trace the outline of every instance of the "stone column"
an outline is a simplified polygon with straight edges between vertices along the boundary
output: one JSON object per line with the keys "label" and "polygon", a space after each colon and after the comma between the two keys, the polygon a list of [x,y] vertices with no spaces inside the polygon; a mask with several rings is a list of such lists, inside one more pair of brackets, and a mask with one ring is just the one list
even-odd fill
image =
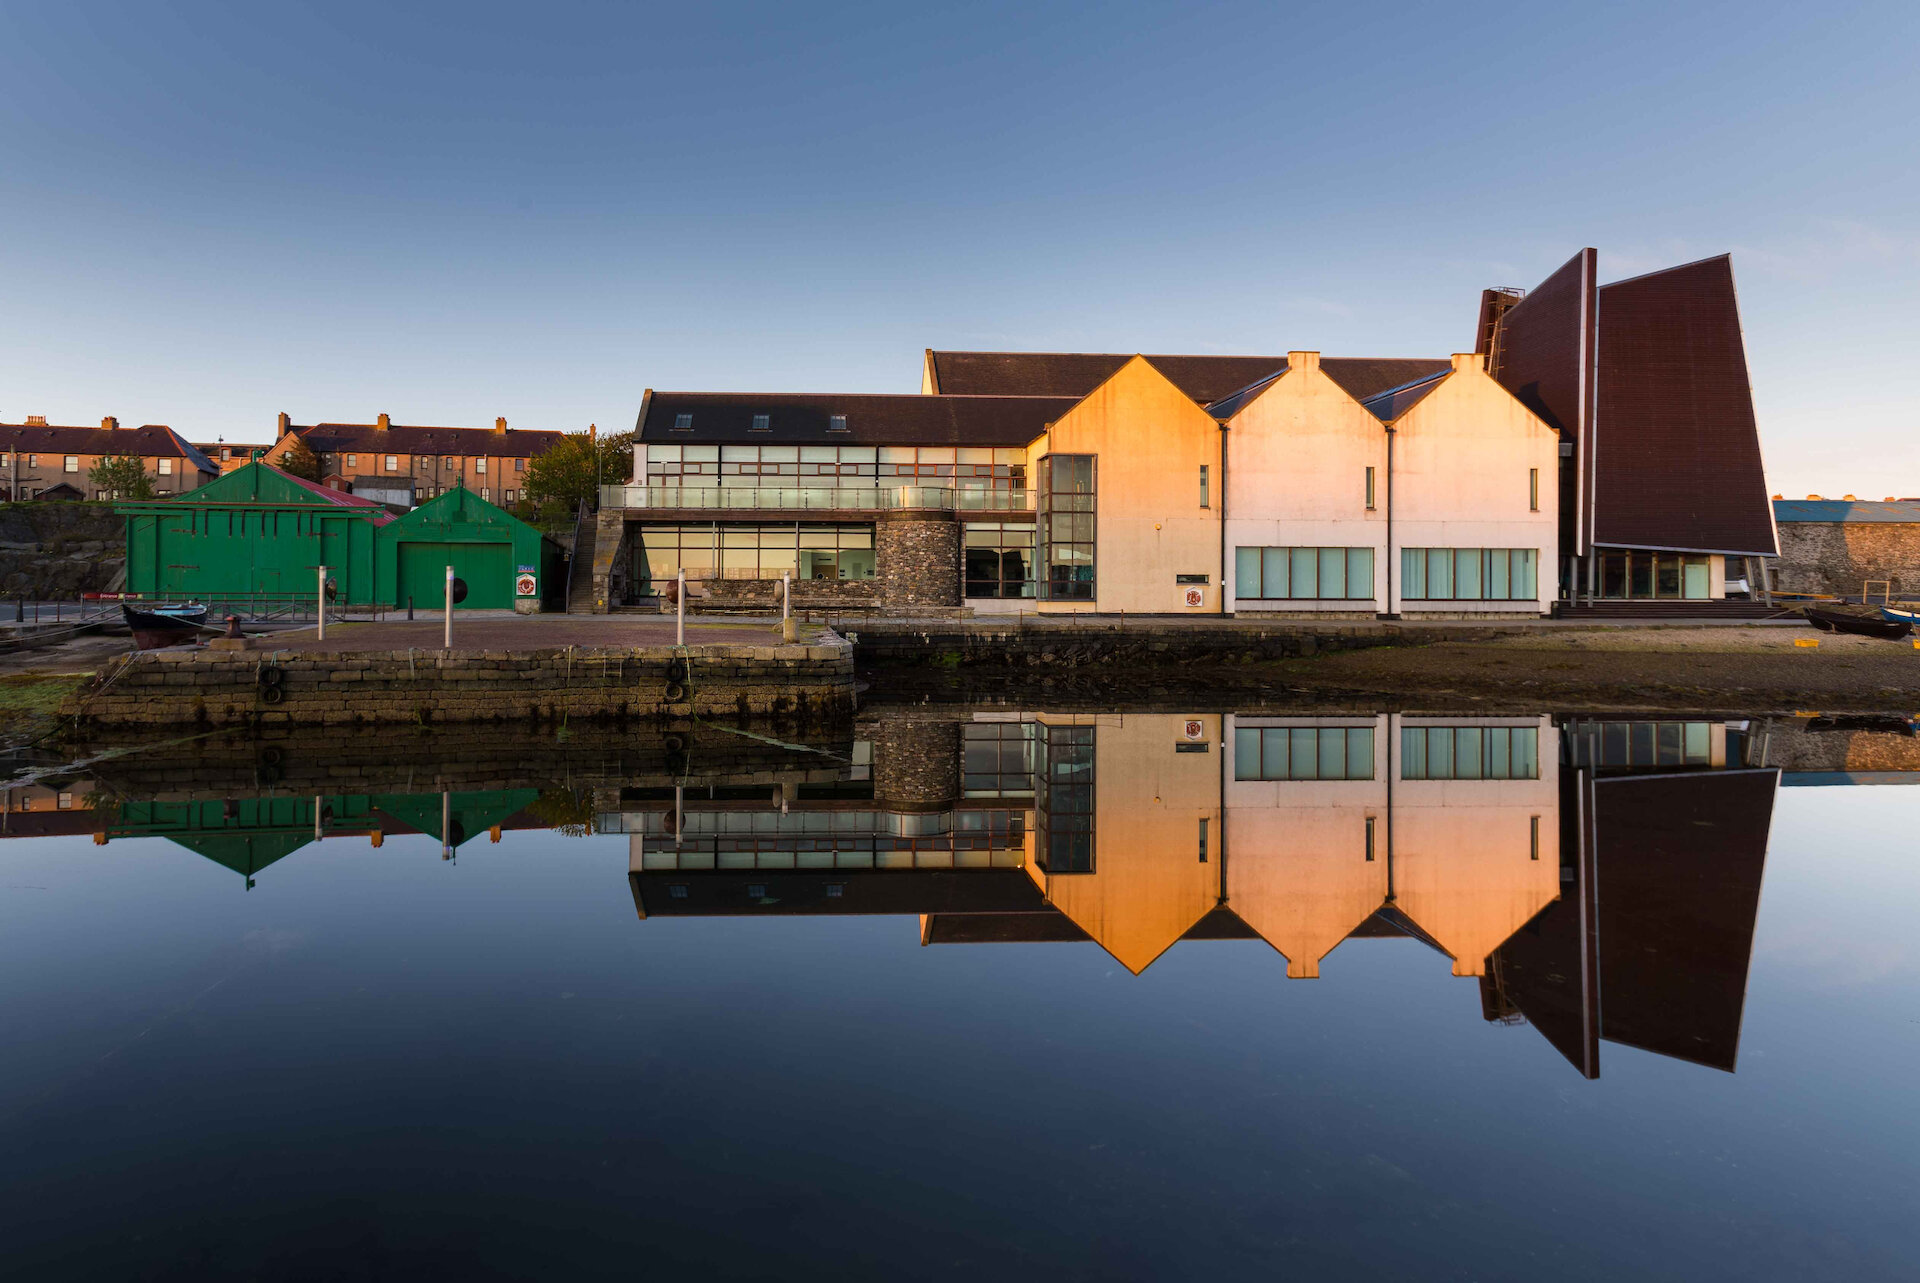
{"label": "stone column", "polygon": [[878,722],[872,736],[872,773],[876,806],[895,812],[937,812],[951,809],[961,793],[962,724],[955,722],[885,718]]}
{"label": "stone column", "polygon": [[917,607],[958,607],[962,600],[961,565],[961,524],[951,512],[903,511],[880,513],[876,521],[876,575],[880,582],[881,605],[889,611],[908,612]]}

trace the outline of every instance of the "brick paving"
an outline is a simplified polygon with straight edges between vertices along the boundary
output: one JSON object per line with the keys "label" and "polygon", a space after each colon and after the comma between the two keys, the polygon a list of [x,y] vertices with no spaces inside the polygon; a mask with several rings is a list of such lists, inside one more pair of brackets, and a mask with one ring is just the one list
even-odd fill
{"label": "brick paving", "polygon": [[[522,650],[569,647],[625,647],[671,645],[675,640],[675,621],[671,618],[640,616],[519,615],[489,612],[468,616],[456,613],[453,628],[454,650]],[[254,644],[263,650],[339,652],[442,649],[443,621],[435,619],[329,622],[325,641],[316,640],[313,628],[257,636]],[[687,644],[775,645],[780,642],[778,621],[688,622],[686,633]],[[807,641],[818,629],[802,624],[800,640]]]}

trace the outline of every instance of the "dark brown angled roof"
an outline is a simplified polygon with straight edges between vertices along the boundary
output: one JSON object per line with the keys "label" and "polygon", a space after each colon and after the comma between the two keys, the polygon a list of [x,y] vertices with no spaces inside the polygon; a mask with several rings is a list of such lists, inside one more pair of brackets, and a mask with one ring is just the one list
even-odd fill
{"label": "dark brown angled roof", "polygon": [[1389,389],[1362,401],[1363,407],[1384,423],[1395,422],[1437,388],[1445,376],[1444,372],[1428,375],[1409,383]]}
{"label": "dark brown angled roof", "polygon": [[1608,285],[1598,290],[1599,342],[1593,473],[1593,540],[1596,544],[1766,555],[1777,554],[1771,507],[1766,489],[1730,260],[1721,256]]}
{"label": "dark brown angled roof", "polygon": [[[1086,396],[1130,359],[1132,354],[967,352],[934,351],[930,353],[938,392],[948,394]],[[1192,398],[1203,405],[1224,401],[1287,368],[1286,356],[1146,355],[1145,359]],[[1450,367],[1448,360],[1384,358],[1322,358],[1321,369],[1352,396],[1361,399]]]}
{"label": "dark brown angled roof", "polygon": [[0,424],[0,450],[36,453],[90,455],[133,455],[145,457],[177,457],[186,459],[205,472],[218,472],[217,467],[194,446],[166,425],[146,425],[136,428],[120,428]]}
{"label": "dark brown angled roof", "polygon": [[289,430],[300,437],[314,452],[352,451],[379,454],[537,456],[558,442],[565,434],[555,430],[502,429],[415,426],[394,424],[382,430],[377,424],[324,423],[307,426],[293,426]]}
{"label": "dark brown angled roof", "polygon": [[[641,440],[662,443],[807,443],[964,445],[1010,447],[1025,446],[1077,403],[1077,397],[832,394],[773,394],[648,392],[638,430]],[[691,415],[691,431],[673,430],[679,415]],[[831,431],[832,416],[845,416],[846,431]],[[752,431],[756,415],[767,415],[767,431]]]}

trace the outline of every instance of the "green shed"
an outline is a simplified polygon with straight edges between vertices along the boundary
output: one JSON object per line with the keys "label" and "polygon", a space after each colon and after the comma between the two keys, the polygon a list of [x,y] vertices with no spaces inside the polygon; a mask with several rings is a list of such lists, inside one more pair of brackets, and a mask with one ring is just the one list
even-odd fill
{"label": "green shed", "polygon": [[557,604],[564,589],[564,554],[560,546],[537,529],[459,485],[380,528],[376,534],[379,599],[402,607],[410,601],[423,609],[438,608],[444,597],[446,568],[452,565],[456,579],[465,585],[465,595],[458,603],[459,609],[509,609],[536,614],[549,601]]}
{"label": "green shed", "polygon": [[299,478],[255,460],[175,498],[118,504],[116,510],[127,519],[127,591],[147,597],[224,601],[307,599],[316,591],[317,566],[326,564],[338,586],[338,603],[357,605],[377,602],[376,532],[396,519],[381,504]]}

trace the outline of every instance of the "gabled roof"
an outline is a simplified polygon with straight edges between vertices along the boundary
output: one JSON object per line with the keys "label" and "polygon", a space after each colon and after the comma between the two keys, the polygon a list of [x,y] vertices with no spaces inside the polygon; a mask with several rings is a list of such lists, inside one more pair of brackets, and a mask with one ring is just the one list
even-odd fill
{"label": "gabled roof", "polygon": [[376,525],[383,525],[394,517],[374,500],[340,491],[299,477],[261,461],[253,461],[224,473],[200,487],[167,498],[120,504],[120,510],[137,509],[150,512],[166,508],[246,505],[252,504],[273,505],[300,504],[329,505],[362,513]]}
{"label": "gabled roof", "polygon": [[1215,419],[1231,419],[1286,373],[1285,368],[1262,378],[1222,399],[1207,406],[1208,411]]}
{"label": "gabled roof", "polygon": [[442,455],[537,456],[558,442],[566,434],[556,430],[502,429],[422,426],[392,424],[383,429],[377,424],[324,423],[289,427],[289,432],[300,437],[313,452],[355,451],[373,454]]}
{"label": "gabled roof", "polygon": [[[939,395],[698,393],[648,391],[639,424],[639,439],[651,443],[966,445],[1009,448],[1024,447],[1079,401],[1081,396],[957,396]],[[690,430],[674,429],[680,415],[690,415]],[[766,431],[752,430],[758,415],[767,416]],[[833,416],[844,416],[845,431],[832,430]]]}
{"label": "gabled roof", "polygon": [[109,456],[118,455],[183,458],[203,472],[217,473],[220,469],[199,449],[166,425],[145,425],[135,428],[87,427],[30,424],[16,425],[0,424],[0,451]]}
{"label": "gabled roof", "polygon": [[[1133,354],[930,351],[928,355],[937,391],[942,394],[1084,396],[1117,371]],[[1190,397],[1204,405],[1221,402],[1286,369],[1286,355],[1149,355],[1145,358]],[[1388,358],[1322,358],[1320,369],[1357,400],[1450,367],[1448,360]]]}
{"label": "gabled roof", "polygon": [[1384,423],[1395,422],[1437,388],[1450,368],[1387,390],[1361,401],[1362,406]]}
{"label": "gabled roof", "polygon": [[1846,500],[1775,500],[1771,501],[1776,522],[1863,523],[1907,523],[1920,524],[1920,500],[1868,501]]}

